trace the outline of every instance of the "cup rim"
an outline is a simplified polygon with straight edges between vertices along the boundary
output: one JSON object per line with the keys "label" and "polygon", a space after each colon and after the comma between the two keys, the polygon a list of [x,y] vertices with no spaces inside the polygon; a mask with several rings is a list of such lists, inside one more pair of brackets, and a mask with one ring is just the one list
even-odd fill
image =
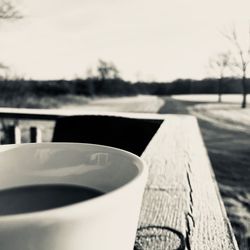
{"label": "cup rim", "polygon": [[147,178],[148,174],[148,168],[146,162],[140,157],[128,151],[121,149],[109,146],[99,144],[85,143],[63,142],[44,142],[40,143],[11,144],[9,144],[0,146],[0,154],[2,151],[3,147],[8,148],[12,148],[26,146],[34,146],[36,147],[49,145],[47,146],[66,146],[68,145],[83,146],[95,148],[100,148],[113,151],[129,157],[135,160],[138,164],[137,168],[138,172],[135,177],[130,180],[121,186],[99,196],[90,199],[59,207],[45,210],[17,214],[5,215],[0,215],[0,225],[2,221],[3,222],[22,220],[30,220],[34,221],[36,219],[52,217],[63,215],[64,216],[74,217],[75,212],[79,211],[82,213],[89,211],[98,210],[99,207],[107,206],[109,202],[116,199],[120,196],[127,190],[132,189],[140,180],[146,183]]}

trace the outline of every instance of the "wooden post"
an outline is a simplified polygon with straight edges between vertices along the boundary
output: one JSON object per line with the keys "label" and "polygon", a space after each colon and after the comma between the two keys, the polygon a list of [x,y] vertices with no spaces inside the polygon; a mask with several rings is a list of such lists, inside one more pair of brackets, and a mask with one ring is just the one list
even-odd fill
{"label": "wooden post", "polygon": [[36,127],[31,127],[30,130],[30,141],[33,143],[38,143],[42,142],[42,136],[41,129],[40,129]]}

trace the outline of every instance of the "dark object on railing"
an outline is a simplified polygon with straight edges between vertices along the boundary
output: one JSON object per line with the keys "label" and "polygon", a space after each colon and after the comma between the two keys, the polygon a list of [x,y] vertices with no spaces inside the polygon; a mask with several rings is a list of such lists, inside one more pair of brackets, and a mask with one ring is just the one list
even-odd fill
{"label": "dark object on railing", "polygon": [[[22,137],[21,130],[18,125],[9,125],[5,127],[3,133],[2,138],[0,138],[0,144],[18,144],[22,143]],[[36,127],[30,127],[30,142],[34,143],[38,143],[42,142],[42,134],[40,129]]]}
{"label": "dark object on railing", "polygon": [[9,125],[5,127],[4,132],[3,138],[1,138],[0,144],[20,144],[21,142],[21,132],[20,128],[16,125]]}
{"label": "dark object on railing", "polygon": [[142,119],[111,116],[87,115],[80,116],[73,116],[60,118],[56,121],[56,125],[54,130],[53,141],[56,142],[79,142],[99,144],[120,148],[129,151],[138,155],[141,155],[151,139],[161,125],[162,121],[163,120]]}
{"label": "dark object on railing", "polygon": [[30,127],[30,141],[33,143],[38,143],[42,142],[42,137],[41,130],[39,128],[35,127]]}

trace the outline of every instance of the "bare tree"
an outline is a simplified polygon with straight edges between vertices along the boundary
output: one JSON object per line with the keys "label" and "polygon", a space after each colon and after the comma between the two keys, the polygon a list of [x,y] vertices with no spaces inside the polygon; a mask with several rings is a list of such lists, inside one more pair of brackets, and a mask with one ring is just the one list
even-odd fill
{"label": "bare tree", "polygon": [[[23,17],[22,16],[19,11],[15,8],[12,2],[7,0],[0,0],[0,21],[11,20],[19,19]],[[1,119],[0,122],[0,144],[2,141],[3,133],[2,135],[1,130],[6,132],[8,130],[8,126],[7,125],[3,119]],[[0,69],[4,70],[8,70],[10,68],[4,64],[0,63]],[[6,137],[6,133],[4,133],[5,135]],[[5,137],[4,139],[6,139]]]}
{"label": "bare tree", "polygon": [[240,41],[238,33],[236,30],[235,26],[231,28],[228,32],[224,32],[222,33],[225,38],[227,38],[234,47],[235,51],[235,56],[234,60],[233,65],[240,70],[242,87],[243,91],[242,108],[246,108],[247,102],[247,84],[246,79],[247,75],[247,71],[250,60],[250,25],[248,25],[247,38],[247,46],[244,47]]}
{"label": "bare tree", "polygon": [[0,18],[1,20],[12,19],[17,19],[22,18],[22,16],[18,10],[16,9],[11,1],[4,0],[0,0]]}
{"label": "bare tree", "polygon": [[[23,17],[22,16],[19,11],[15,8],[12,2],[7,0],[0,0],[0,21],[11,20],[19,19]],[[0,69],[3,70],[8,70],[9,68],[8,66],[2,63],[0,63]]]}
{"label": "bare tree", "polygon": [[100,79],[104,80],[107,79],[111,78],[114,79],[119,78],[119,72],[116,66],[111,62],[111,63],[101,60],[99,60],[97,68],[97,70],[99,74]]}
{"label": "bare tree", "polygon": [[222,92],[222,88],[224,80],[226,70],[230,70],[231,54],[229,51],[218,54],[216,58],[211,59],[209,65],[211,69],[215,72],[216,76],[218,79],[218,101],[220,104],[222,100],[221,98]]}

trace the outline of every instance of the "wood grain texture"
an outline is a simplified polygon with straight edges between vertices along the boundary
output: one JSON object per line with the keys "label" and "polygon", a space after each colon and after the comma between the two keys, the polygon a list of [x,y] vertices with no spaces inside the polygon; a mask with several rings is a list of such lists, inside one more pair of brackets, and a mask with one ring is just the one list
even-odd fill
{"label": "wood grain texture", "polygon": [[231,227],[225,212],[225,209],[220,197],[215,179],[196,119],[192,116],[166,115],[165,120],[143,153],[142,157],[149,166],[149,177],[142,205],[136,242],[137,248],[145,250],[150,249],[164,250],[181,249],[194,250],[217,249],[234,250],[238,249]]}

